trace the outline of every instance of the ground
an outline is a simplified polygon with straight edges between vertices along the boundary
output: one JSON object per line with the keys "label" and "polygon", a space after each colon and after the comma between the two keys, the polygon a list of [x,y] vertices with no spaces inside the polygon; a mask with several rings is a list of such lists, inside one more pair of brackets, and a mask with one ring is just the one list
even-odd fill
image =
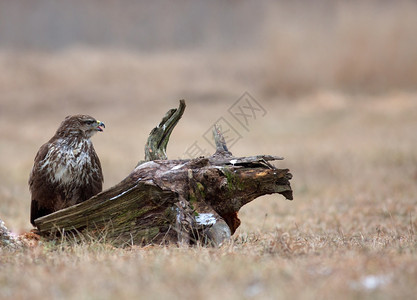
{"label": "ground", "polygon": [[[102,162],[106,189],[121,181],[144,155],[143,148],[148,134],[169,108],[177,107],[179,99],[186,98],[187,107],[184,116],[173,132],[168,147],[168,158],[187,158],[194,143],[204,150],[214,152],[204,135],[218,119],[234,128],[229,138],[236,138],[230,149],[236,156],[263,154],[284,156],[285,160],[276,162],[277,167],[291,169],[294,201],[287,201],[280,195],[263,196],[243,208],[240,213],[242,224],[230,242],[219,248],[146,246],[118,249],[102,241],[86,241],[78,245],[64,241],[44,243],[24,251],[0,253],[0,299],[47,298],[92,299],[134,298],[215,299],[225,296],[229,299],[335,299],[412,299],[417,291],[417,208],[416,204],[417,186],[417,93],[403,88],[361,93],[337,88],[304,90],[300,93],[271,93],[270,84],[265,85],[264,61],[250,53],[199,53],[142,54],[120,51],[98,51],[90,49],[74,49],[53,54],[31,53],[21,54],[1,53],[0,58],[0,217],[15,234],[30,231],[29,214],[30,198],[27,181],[36,151],[54,132],[66,115],[78,113],[90,114],[106,124],[106,130],[92,138]],[[236,119],[229,112],[249,99],[258,109],[247,119]],[[247,91],[253,98],[240,98]]]}

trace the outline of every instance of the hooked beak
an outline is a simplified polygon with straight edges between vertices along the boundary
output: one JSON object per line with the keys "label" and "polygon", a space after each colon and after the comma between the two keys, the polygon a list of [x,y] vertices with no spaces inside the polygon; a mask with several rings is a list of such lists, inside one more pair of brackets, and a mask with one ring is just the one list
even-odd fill
{"label": "hooked beak", "polygon": [[97,121],[97,126],[96,130],[102,132],[103,130],[104,127],[105,129],[105,124],[102,122],[98,120]]}

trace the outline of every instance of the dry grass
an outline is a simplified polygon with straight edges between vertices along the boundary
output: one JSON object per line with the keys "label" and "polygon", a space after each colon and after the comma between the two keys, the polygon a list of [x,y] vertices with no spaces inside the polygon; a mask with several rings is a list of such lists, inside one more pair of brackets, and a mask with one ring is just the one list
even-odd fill
{"label": "dry grass", "polygon": [[[242,224],[231,243],[219,249],[160,247],[118,249],[96,242],[53,244],[47,243],[26,251],[17,253],[2,253],[0,268],[1,298],[134,298],[216,298],[224,294],[230,299],[253,298],[335,298],[411,298],[415,292],[417,274],[416,251],[416,199],[417,157],[415,153],[417,125],[417,95],[410,93],[393,92],[378,96],[357,96],[320,91],[291,102],[256,97],[267,111],[267,115],[252,122],[249,133],[239,128],[244,138],[231,148],[236,155],[249,155],[261,153],[284,155],[287,159],[277,165],[292,169],[295,200],[288,203],[278,196],[261,197],[241,210]],[[57,125],[66,114],[86,111],[107,123],[105,134],[94,137],[94,143],[103,163],[106,187],[110,187],[122,179],[143,155],[143,147],[147,134],[169,107],[177,106],[175,96],[188,87],[189,98],[187,111],[171,138],[168,155],[174,158],[184,155],[185,149],[196,141],[209,148],[201,136],[220,115],[230,118],[226,111],[244,90],[244,82],[231,79],[222,86],[220,76],[210,76],[207,67],[220,68],[210,56],[191,68],[186,62],[188,55],[146,57],[120,54],[97,54],[88,51],[58,54],[51,57],[39,55],[19,58],[20,68],[13,69],[20,81],[31,67],[34,74],[10,87],[10,81],[2,81],[1,123],[0,216],[16,232],[29,230],[29,195],[26,182],[37,147],[52,135]],[[242,67],[239,57],[233,57],[223,74]],[[195,85],[188,84],[192,71],[202,75]],[[136,87],[133,82],[149,79],[148,86]],[[205,100],[204,83],[215,101]]]}
{"label": "dry grass", "polygon": [[[94,143],[103,165],[106,189],[122,180],[143,156],[143,147],[148,133],[168,109],[177,106],[177,99],[185,98],[188,105],[184,116],[172,135],[167,155],[172,158],[183,157],[185,150],[195,141],[210,150],[202,135],[221,115],[229,120],[244,137],[230,150],[236,155],[270,154],[286,156],[277,166],[290,168],[294,176],[292,183],[295,199],[292,203],[279,196],[265,196],[244,207],[240,213],[242,224],[230,242],[219,249],[150,246],[119,249],[98,241],[46,243],[25,251],[0,254],[0,299],[68,298],[73,299],[187,298],[270,299],[413,299],[417,291],[417,153],[417,95],[411,88],[417,81],[416,68],[415,21],[413,5],[408,2],[388,12],[376,15],[365,31],[362,26],[370,13],[370,7],[338,5],[344,22],[335,27],[332,37],[346,38],[339,48],[326,48],[327,26],[317,31],[312,27],[319,13],[298,23],[302,28],[293,35],[272,33],[284,30],[279,26],[267,27],[269,43],[292,45],[288,50],[270,44],[259,51],[249,50],[222,52],[182,51],[157,54],[77,48],[55,53],[0,53],[0,217],[16,234],[30,230],[27,180],[37,148],[53,134],[60,121],[68,114],[88,113],[107,123],[105,132],[94,137]],[[245,91],[249,91],[268,112],[265,116],[252,120],[247,132],[226,111]],[[322,54],[312,50],[305,60],[298,60],[306,50],[294,41],[318,39],[329,52]],[[399,38],[398,48],[391,49],[378,42],[391,35]],[[360,41],[353,43],[360,34],[374,38],[362,54]],[[340,51],[351,45],[345,52],[359,60],[353,65]],[[391,34],[386,29],[396,27],[402,29]],[[291,20],[279,19],[286,24],[291,28]],[[329,56],[333,64],[326,64],[324,58]],[[375,49],[381,49],[380,56],[374,57]],[[294,91],[298,98],[289,98]],[[346,78],[334,77],[335,72]],[[399,55],[388,55],[395,50]],[[349,34],[339,34],[349,29]]]}
{"label": "dry grass", "polygon": [[270,15],[266,51],[270,65],[265,88],[273,93],[305,93],[321,87],[349,91],[361,91],[384,92],[393,88],[402,89],[415,89],[417,81],[417,40],[413,37],[417,27],[417,4],[413,1],[384,2],[380,1],[334,1],[284,2],[278,1],[270,10]]}

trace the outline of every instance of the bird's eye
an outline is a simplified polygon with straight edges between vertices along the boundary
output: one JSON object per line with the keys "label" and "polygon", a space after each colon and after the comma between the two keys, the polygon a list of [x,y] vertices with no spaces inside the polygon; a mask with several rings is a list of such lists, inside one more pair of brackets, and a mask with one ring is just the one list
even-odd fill
{"label": "bird's eye", "polygon": [[97,121],[91,120],[87,120],[84,122],[88,125],[91,125],[95,123]]}

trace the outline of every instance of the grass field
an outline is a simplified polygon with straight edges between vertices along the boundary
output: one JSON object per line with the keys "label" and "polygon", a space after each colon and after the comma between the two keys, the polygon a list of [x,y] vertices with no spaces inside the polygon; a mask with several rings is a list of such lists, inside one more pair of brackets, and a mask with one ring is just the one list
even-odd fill
{"label": "grass field", "polygon": [[[27,181],[37,149],[51,137],[65,116],[78,113],[90,114],[107,124],[105,131],[95,136],[93,141],[103,167],[106,189],[120,182],[143,157],[143,146],[149,133],[169,108],[177,107],[179,99],[186,98],[187,107],[184,116],[173,132],[168,147],[168,158],[187,158],[186,151],[194,142],[213,152],[203,135],[221,117],[229,121],[242,137],[230,150],[237,156],[264,154],[284,156],[286,160],[275,163],[277,167],[291,169],[294,201],[286,201],[279,195],[264,196],[243,207],[240,213],[241,225],[230,242],[220,248],[147,246],[119,249],[98,241],[80,243],[41,243],[27,250],[15,252],[0,250],[0,299],[165,299],[410,299],[414,299],[417,292],[417,129],[417,56],[415,3],[405,1],[394,7],[352,4],[339,4],[335,18],[323,24],[320,11],[294,21],[297,9],[291,10],[282,3],[278,11],[292,11],[267,20],[265,44],[252,48],[233,50],[183,50],[156,53],[76,47],[53,52],[0,50],[0,217],[15,234],[30,231],[29,215],[30,199]],[[250,119],[246,131],[228,112],[245,91],[249,92],[267,113]],[[277,13],[272,6],[269,13]]]}
{"label": "grass field", "polygon": [[[257,61],[237,56],[227,59],[228,64],[222,73],[216,73],[218,57],[199,59],[197,54],[178,54],[175,58],[159,55],[144,57],[118,53],[97,54],[92,51],[74,51],[53,56],[29,55],[19,58],[20,65],[14,65],[17,82],[2,82],[0,133],[1,139],[0,214],[7,226],[17,233],[30,230],[27,180],[37,148],[52,135],[60,121],[68,114],[89,113],[107,123],[105,132],[94,137],[95,148],[102,160],[106,189],[122,180],[143,156],[143,146],[149,132],[169,108],[176,107],[181,96],[186,97],[188,106],[184,116],[172,135],[167,155],[172,158],[184,157],[185,150],[195,141],[205,148],[211,149],[202,136],[221,115],[229,120],[243,137],[231,149],[235,155],[271,154],[284,156],[286,160],[276,163],[278,167],[290,168],[294,176],[292,182],[295,200],[291,202],[278,195],[263,197],[244,207],[240,214],[242,224],[229,244],[217,249],[149,246],[144,248],[120,249],[95,242],[78,245],[68,244],[58,245],[46,244],[18,253],[1,253],[0,298],[81,298],[85,299],[132,298],[216,298],[225,294],[229,299],[252,298],[346,298],[411,299],[416,292],[417,274],[416,246],[417,144],[417,93],[396,91],[365,96],[327,91],[317,91],[289,100],[289,96],[267,98],[259,86],[247,87],[245,80],[236,80],[233,72],[257,72]],[[247,89],[267,113],[251,121],[248,132],[242,128],[228,115],[228,110]],[[187,60],[196,56],[197,65],[189,65]],[[1,68],[6,68],[4,55]]]}

